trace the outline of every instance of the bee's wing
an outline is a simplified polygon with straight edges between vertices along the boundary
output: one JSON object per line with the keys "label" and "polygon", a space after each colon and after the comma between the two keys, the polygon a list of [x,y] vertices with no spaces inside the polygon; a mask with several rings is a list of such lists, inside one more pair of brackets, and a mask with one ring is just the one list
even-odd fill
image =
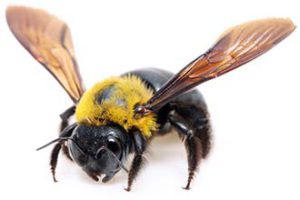
{"label": "bee's wing", "polygon": [[144,108],[148,108],[143,112],[155,111],[165,104],[172,98],[194,87],[199,84],[211,79],[215,78],[236,68],[250,61],[263,54],[289,35],[295,28],[295,27],[291,20],[287,19],[279,19],[275,18],[273,19],[266,19],[253,21],[234,27],[223,33],[214,45],[207,52],[196,59],[189,64],[178,73],[171,78],[147,103]]}
{"label": "bee's wing", "polygon": [[53,75],[66,91],[72,99],[75,102],[79,100],[84,91],[80,76],[74,55],[74,51],[68,26],[63,22],[57,18],[41,10],[24,7],[13,6],[7,8],[6,15],[8,24],[12,32],[18,40],[30,53],[34,58],[38,61]]}

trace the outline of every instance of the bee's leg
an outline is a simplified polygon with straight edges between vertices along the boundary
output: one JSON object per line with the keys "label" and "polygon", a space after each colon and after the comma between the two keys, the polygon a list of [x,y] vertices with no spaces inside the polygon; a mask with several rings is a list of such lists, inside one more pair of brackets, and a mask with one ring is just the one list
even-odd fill
{"label": "bee's leg", "polygon": [[[53,148],[51,152],[50,159],[51,172],[53,177],[54,182],[58,182],[57,181],[55,174],[56,176],[56,169],[59,153],[61,149],[65,146],[65,143],[61,142],[58,142]],[[60,137],[70,137],[72,133],[72,132],[76,126],[73,124],[66,128],[65,131],[64,131],[60,133]]]}
{"label": "bee's leg", "polygon": [[192,181],[195,174],[195,172],[200,164],[200,163],[202,156],[202,149],[201,142],[198,138],[194,137],[189,137],[184,141],[187,153],[188,161],[188,171],[189,171],[187,183],[184,189],[189,190],[190,188],[191,181]]}
{"label": "bee's leg", "polygon": [[62,132],[69,124],[69,120],[71,116],[75,114],[76,105],[73,105],[61,114],[60,115],[61,120],[62,120],[60,124],[60,132]]}
{"label": "bee's leg", "polygon": [[183,138],[187,153],[188,163],[188,168],[189,174],[187,183],[184,189],[190,189],[190,185],[195,173],[195,172],[200,164],[201,158],[205,158],[209,151],[210,147],[210,127],[207,116],[205,112],[199,108],[189,105],[190,106],[177,107],[176,110],[171,111],[169,115],[169,121],[179,134]]}
{"label": "bee's leg", "polygon": [[57,143],[52,150],[50,158],[50,163],[51,169],[50,167],[53,179],[54,182],[57,182],[56,175],[56,169],[58,158],[58,156],[62,146],[61,143]]}
{"label": "bee's leg", "polygon": [[[73,106],[69,108],[61,114],[60,115],[61,120],[62,120],[60,124],[60,133],[62,133],[65,128],[69,126],[69,120],[72,115],[74,115],[76,106],[74,104]],[[62,142],[62,150],[63,152],[69,160],[73,161],[73,160],[70,155],[69,150],[66,144],[64,143],[66,142]]]}
{"label": "bee's leg", "polygon": [[146,140],[139,131],[135,131],[132,133],[132,137],[134,144],[134,148],[135,154],[129,171],[128,178],[128,183],[126,188],[125,189],[126,191],[130,191],[131,189],[132,184],[134,180],[137,176],[139,172],[142,167],[144,162],[144,158],[143,154],[146,148]]}

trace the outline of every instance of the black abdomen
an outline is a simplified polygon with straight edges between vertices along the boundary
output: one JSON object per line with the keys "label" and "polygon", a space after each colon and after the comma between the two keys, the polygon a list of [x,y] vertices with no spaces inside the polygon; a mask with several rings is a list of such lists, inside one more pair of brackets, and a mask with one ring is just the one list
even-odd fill
{"label": "black abdomen", "polygon": [[[174,74],[168,71],[156,68],[146,68],[144,69],[136,70],[129,72],[123,75],[125,75],[132,74],[137,76],[143,80],[147,85],[147,86],[151,88],[156,92],[171,78]],[[194,89],[190,91],[180,95],[176,97],[169,102],[169,104],[177,103],[182,102],[180,103],[188,102],[194,104],[199,104],[205,111],[206,109],[206,105],[204,99],[202,95],[198,90]]]}
{"label": "black abdomen", "polygon": [[154,68],[146,68],[144,69],[143,69],[131,71],[125,74],[125,75],[130,74],[136,75],[137,76],[143,80],[147,85],[147,86],[151,88],[156,92],[162,87],[164,83],[170,79],[173,75],[174,74],[165,70]]}
{"label": "black abdomen", "polygon": [[[210,123],[209,116],[206,104],[202,95],[198,90],[195,89],[180,95],[174,98],[160,109],[157,113],[157,122],[160,126],[159,134],[162,135],[170,131],[171,125],[169,118],[174,113],[181,117],[182,121],[178,121],[179,124],[183,123],[192,131],[195,137],[200,139],[201,145],[201,157],[204,158],[208,155],[210,149],[211,143],[211,127]],[[137,70],[130,72],[124,75],[131,74],[135,75],[140,78],[151,88],[156,92],[174,75],[167,71],[159,69],[153,68],[147,68],[145,69]]]}

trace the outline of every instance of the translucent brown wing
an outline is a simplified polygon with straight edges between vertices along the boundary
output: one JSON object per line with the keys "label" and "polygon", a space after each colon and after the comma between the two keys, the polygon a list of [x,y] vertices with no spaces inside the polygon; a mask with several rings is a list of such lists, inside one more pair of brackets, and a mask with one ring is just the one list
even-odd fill
{"label": "translucent brown wing", "polygon": [[295,27],[291,20],[287,19],[278,19],[266,19],[253,21],[234,27],[223,33],[212,48],[189,64],[173,77],[155,94],[143,108],[139,108],[138,112],[144,112],[155,111],[165,104],[172,98],[194,87],[199,84],[211,79],[215,78],[240,66],[250,61],[264,53],[289,35],[295,28]]}
{"label": "translucent brown wing", "polygon": [[11,30],[20,43],[27,49],[34,58],[38,61],[53,75],[66,91],[72,99],[75,102],[79,100],[84,91],[80,76],[74,55],[74,51],[69,30],[66,24],[57,18],[41,10],[34,9],[30,8],[13,6],[7,9],[6,14],[8,24]]}

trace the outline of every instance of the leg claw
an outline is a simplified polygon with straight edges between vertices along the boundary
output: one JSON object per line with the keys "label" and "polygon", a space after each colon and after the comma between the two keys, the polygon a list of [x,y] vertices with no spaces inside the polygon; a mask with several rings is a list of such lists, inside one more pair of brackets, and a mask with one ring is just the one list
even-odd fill
{"label": "leg claw", "polygon": [[127,187],[123,189],[126,191],[129,192],[131,191],[131,188]]}

